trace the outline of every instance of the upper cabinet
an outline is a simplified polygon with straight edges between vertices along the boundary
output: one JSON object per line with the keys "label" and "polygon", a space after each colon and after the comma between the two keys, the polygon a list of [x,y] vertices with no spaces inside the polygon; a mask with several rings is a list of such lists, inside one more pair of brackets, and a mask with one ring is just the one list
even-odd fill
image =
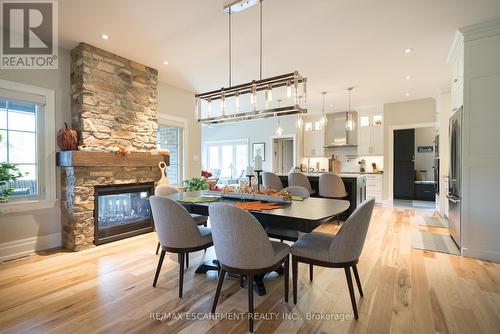
{"label": "upper cabinet", "polygon": [[383,137],[384,133],[383,120],[383,108],[377,108],[376,110],[364,111],[358,111],[358,155],[383,155]]}
{"label": "upper cabinet", "polygon": [[464,79],[464,43],[462,34],[457,34],[455,38],[454,49],[453,47],[449,54],[448,61],[451,67],[451,106],[453,112],[459,109],[463,105]]}
{"label": "upper cabinet", "polygon": [[303,153],[304,157],[324,157],[325,153],[324,144],[325,146],[325,133],[324,128],[320,122],[321,116],[304,116],[303,137]]}

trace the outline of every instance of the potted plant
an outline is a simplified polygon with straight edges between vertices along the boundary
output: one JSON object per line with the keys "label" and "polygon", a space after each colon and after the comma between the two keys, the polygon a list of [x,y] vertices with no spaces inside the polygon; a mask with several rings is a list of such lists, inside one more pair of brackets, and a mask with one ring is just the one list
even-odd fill
{"label": "potted plant", "polygon": [[189,192],[190,191],[194,191],[207,190],[208,188],[208,184],[205,178],[199,177],[193,177],[193,178],[186,180],[183,181],[183,186],[184,184],[185,191]]}
{"label": "potted plant", "polygon": [[[21,173],[15,164],[5,162],[1,162],[0,165],[0,203],[7,201],[14,189],[13,188],[5,187],[8,183],[17,181],[17,179],[23,175]],[[0,143],[2,138],[0,134]]]}

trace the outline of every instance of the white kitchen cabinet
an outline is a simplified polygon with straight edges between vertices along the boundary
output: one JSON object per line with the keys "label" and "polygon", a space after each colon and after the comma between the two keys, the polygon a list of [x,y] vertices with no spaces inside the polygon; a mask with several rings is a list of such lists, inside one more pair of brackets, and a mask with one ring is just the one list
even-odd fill
{"label": "white kitchen cabinet", "polygon": [[365,175],[366,179],[366,197],[369,198],[374,197],[376,203],[382,203],[383,183],[383,175],[381,174],[367,174]]}
{"label": "white kitchen cabinet", "polygon": [[320,122],[320,116],[309,116],[304,118],[303,148],[303,153],[304,157],[324,157],[325,153],[324,144],[325,146],[325,135],[324,128]]}
{"label": "white kitchen cabinet", "polygon": [[384,135],[383,126],[383,113],[359,113],[358,122],[358,155],[383,155],[383,133]]}

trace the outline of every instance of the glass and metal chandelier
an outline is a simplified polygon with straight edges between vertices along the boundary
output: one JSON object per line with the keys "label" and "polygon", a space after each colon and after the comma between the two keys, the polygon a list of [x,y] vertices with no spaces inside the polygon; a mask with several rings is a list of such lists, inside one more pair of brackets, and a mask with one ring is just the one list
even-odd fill
{"label": "glass and metal chandelier", "polygon": [[195,115],[198,122],[206,124],[214,124],[239,121],[298,114],[299,118],[307,112],[307,79],[300,75],[298,71],[262,79],[262,0],[258,4],[260,4],[260,79],[234,86],[231,85],[231,16],[233,8],[238,8],[239,2],[248,6],[248,1],[231,1],[224,6],[224,10],[229,14],[229,85],[220,89],[198,94],[195,95]]}

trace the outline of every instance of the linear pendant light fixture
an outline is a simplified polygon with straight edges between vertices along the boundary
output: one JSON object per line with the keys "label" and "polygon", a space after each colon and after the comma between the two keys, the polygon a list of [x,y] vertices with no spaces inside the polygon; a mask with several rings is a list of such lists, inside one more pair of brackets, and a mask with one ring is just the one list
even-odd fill
{"label": "linear pendant light fixture", "polygon": [[[297,126],[301,127],[303,122],[301,115],[307,113],[307,79],[301,76],[297,71],[268,78],[262,79],[262,0],[248,0],[238,1],[232,0],[225,3],[224,10],[229,16],[229,85],[220,89],[198,94],[195,95],[195,115],[198,122],[206,124],[214,124],[281,116],[298,114]],[[232,12],[240,11],[252,7],[258,3],[260,7],[260,72],[259,79],[243,84],[232,86],[231,77],[231,20]],[[277,105],[274,101],[280,99],[283,105]]]}

